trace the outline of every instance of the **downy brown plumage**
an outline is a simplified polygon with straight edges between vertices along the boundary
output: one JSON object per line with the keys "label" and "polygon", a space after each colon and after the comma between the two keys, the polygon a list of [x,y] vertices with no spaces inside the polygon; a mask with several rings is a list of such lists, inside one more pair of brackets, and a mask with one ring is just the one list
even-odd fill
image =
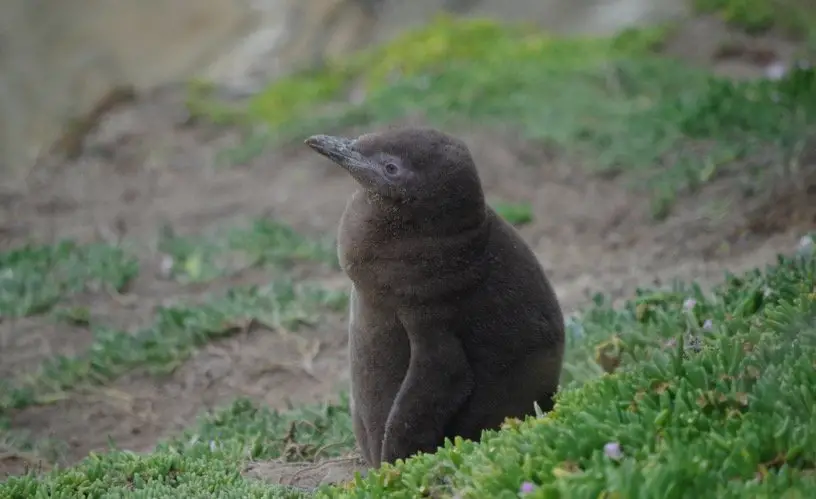
{"label": "downy brown plumage", "polygon": [[355,435],[365,458],[372,467],[420,452],[434,452],[447,436],[479,440],[482,430],[498,428],[505,418],[533,414],[536,401],[544,411],[551,409],[558,386],[564,351],[564,323],[558,300],[536,257],[517,232],[486,204],[478,173],[467,147],[461,140],[432,128],[396,128],[351,139],[321,135],[310,137],[305,143],[348,171],[360,187],[347,204],[338,231],[339,259],[352,284],[349,331],[352,411]]}

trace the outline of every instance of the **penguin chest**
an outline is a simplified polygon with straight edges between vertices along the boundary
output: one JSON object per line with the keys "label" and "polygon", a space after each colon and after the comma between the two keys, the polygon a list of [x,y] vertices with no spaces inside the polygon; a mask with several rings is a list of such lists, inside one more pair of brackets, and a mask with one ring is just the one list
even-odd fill
{"label": "penguin chest", "polygon": [[410,346],[406,332],[396,317],[396,313],[369,300],[357,290],[356,286],[352,286],[350,298],[349,341],[349,357],[350,361],[352,389],[355,398],[385,397],[393,400],[406,374],[410,360]]}

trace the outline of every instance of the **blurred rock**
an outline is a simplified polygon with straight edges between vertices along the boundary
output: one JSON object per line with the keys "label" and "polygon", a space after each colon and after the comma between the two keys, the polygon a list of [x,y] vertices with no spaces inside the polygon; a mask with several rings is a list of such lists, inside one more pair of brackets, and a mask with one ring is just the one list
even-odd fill
{"label": "blurred rock", "polygon": [[227,88],[232,95],[252,94],[271,79],[295,69],[356,50],[372,42],[386,41],[409,28],[422,25],[442,10],[466,16],[487,16],[510,21],[533,21],[554,32],[609,33],[628,26],[660,21],[684,14],[684,3],[673,0],[591,0],[576,2],[565,0],[354,0],[199,0],[181,3],[173,0],[6,0],[0,4],[0,144],[4,173],[23,170],[57,143],[75,154],[81,147],[82,135],[93,128],[101,107],[121,89],[132,89],[137,93],[160,85],[201,76]]}

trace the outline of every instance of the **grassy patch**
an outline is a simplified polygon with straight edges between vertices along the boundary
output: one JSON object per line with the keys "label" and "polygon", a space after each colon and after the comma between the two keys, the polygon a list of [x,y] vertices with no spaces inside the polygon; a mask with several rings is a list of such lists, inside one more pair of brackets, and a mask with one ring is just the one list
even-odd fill
{"label": "grassy patch", "polygon": [[193,119],[205,118],[212,123],[219,125],[235,125],[246,124],[246,114],[240,107],[220,102],[215,96],[217,90],[214,85],[206,81],[197,79],[194,79],[188,83],[185,104],[188,111]]}
{"label": "grassy patch", "polygon": [[36,467],[42,463],[57,463],[65,454],[68,448],[69,443],[48,436],[32,434],[31,432],[12,429],[10,425],[0,416],[0,455],[7,457],[16,457],[25,461],[29,466]]}
{"label": "grassy patch", "polygon": [[496,213],[510,223],[518,226],[530,223],[533,219],[532,206],[528,203],[515,203],[497,202],[491,206]]}
{"label": "grassy patch", "polygon": [[47,360],[34,375],[12,382],[0,383],[0,409],[19,408],[38,403],[45,403],[63,398],[66,391],[85,385],[101,384],[112,380],[131,369],[143,368],[154,374],[168,374],[187,359],[194,349],[215,339],[228,336],[256,325],[273,330],[284,328],[295,331],[299,326],[315,324],[326,307],[339,309],[347,303],[345,294],[326,291],[285,281],[280,281],[264,287],[237,288],[202,305],[179,305],[159,309],[155,321],[151,326],[133,333],[103,328],[95,329],[95,341],[85,353],[75,357],[60,356]]}
{"label": "grassy patch", "polygon": [[813,408],[816,403],[816,373],[813,362],[816,348],[816,259],[783,259],[765,275],[756,272],[739,277],[733,276],[708,299],[691,288],[666,294],[644,291],[621,312],[600,307],[584,316],[585,326],[596,320],[607,334],[616,330],[621,353],[635,362],[621,365],[616,372],[561,392],[555,411],[542,417],[507,422],[503,431],[487,432],[480,444],[458,439],[432,455],[422,455],[379,470],[343,488],[325,488],[318,497],[414,497],[418,493],[431,497],[515,497],[520,494],[530,497],[806,497],[816,484],[816,434]]}
{"label": "grassy patch", "polygon": [[[399,80],[433,76],[438,73],[455,71],[462,64],[489,67],[511,58],[514,62],[552,61],[565,68],[579,68],[589,63],[606,60],[610,54],[640,54],[649,52],[660,45],[669,31],[664,27],[625,32],[613,39],[560,39],[538,32],[530,26],[508,26],[489,20],[459,20],[446,16],[438,16],[435,21],[422,28],[406,32],[389,43],[364,50],[348,58],[328,62],[325,66],[278,80],[249,101],[246,114],[275,128],[296,129],[312,121],[304,116],[315,112],[317,106],[335,101],[354,86],[369,94],[387,89]],[[469,95],[458,96],[447,91],[446,99],[467,99]],[[575,58],[576,54],[581,54],[580,61]]]}
{"label": "grassy patch", "polygon": [[[435,21],[422,28],[404,33],[389,43],[364,50],[351,57],[329,63],[325,67],[278,80],[248,102],[246,112],[252,119],[268,124],[273,134],[283,138],[299,137],[320,129],[360,125],[375,126],[419,111],[437,122],[441,114],[465,119],[474,114],[473,109],[494,108],[494,103],[479,104],[480,99],[498,92],[505,97],[513,81],[505,81],[509,70],[521,69],[516,78],[523,79],[531,75],[529,67],[544,65],[545,70],[555,68],[575,78],[583,70],[603,63],[613,57],[647,54],[660,44],[668,32],[667,28],[624,32],[616,38],[555,38],[525,25],[506,25],[489,20],[459,20],[440,15]],[[353,87],[366,96],[360,105],[338,104]],[[539,107],[542,100],[552,101],[545,88],[538,88],[540,95],[533,99]],[[538,85],[547,73],[539,71],[533,83]],[[452,88],[462,80],[471,82],[461,89]],[[520,101],[529,96],[526,91],[512,100]],[[449,79],[457,74],[461,77],[456,81]],[[501,122],[506,116],[497,116]],[[312,91],[315,86],[322,91]]]}
{"label": "grassy patch", "polygon": [[242,399],[223,409],[201,418],[196,427],[158,446],[153,454],[146,456],[116,450],[103,455],[92,455],[72,469],[56,471],[40,479],[32,475],[11,478],[0,486],[0,497],[11,499],[41,497],[208,497],[295,499],[309,497],[306,493],[284,487],[273,487],[245,479],[239,473],[248,460],[274,459],[295,460],[337,456],[354,447],[347,399],[342,399],[339,404],[314,406],[286,412],[270,411]]}
{"label": "grassy patch", "polygon": [[813,4],[808,0],[694,0],[693,4],[696,11],[704,13],[717,13],[726,21],[745,30],[750,33],[761,33],[776,28],[789,35],[800,38],[810,39],[816,43],[816,13],[813,8]]}
{"label": "grassy patch", "polygon": [[[454,128],[468,123],[512,127],[528,140],[552,143],[591,169],[631,174],[630,180],[650,194],[656,219],[668,214],[677,195],[694,190],[729,169],[756,176],[775,164],[784,163],[816,126],[816,101],[813,97],[814,70],[798,68],[780,81],[732,82],[656,54],[668,28],[625,32],[614,38],[556,38],[523,26],[507,26],[487,20],[456,20],[442,16],[425,27],[406,33],[391,42],[313,71],[277,81],[247,103],[246,116],[267,126],[265,134],[253,137],[245,149],[230,152],[231,157],[244,159],[265,140],[285,140],[357,126],[374,128],[417,113],[434,125]],[[354,87],[365,99],[350,105],[346,96]],[[763,160],[749,160],[759,151]]]}
{"label": "grassy patch", "polygon": [[347,397],[343,395],[339,403],[304,407],[284,412],[272,411],[258,406],[246,399],[238,399],[232,405],[213,414],[202,417],[196,427],[158,446],[158,450],[185,453],[202,444],[228,455],[243,456],[252,460],[281,459],[285,461],[314,461],[320,458],[335,457],[352,450],[355,446]]}
{"label": "grassy patch", "polygon": [[[553,413],[521,421],[509,420],[501,431],[486,432],[482,442],[451,441],[435,454],[424,454],[374,471],[365,479],[317,491],[316,497],[484,497],[674,497],[804,497],[816,484],[816,423],[814,413],[816,378],[816,255],[782,259],[766,270],[726,276],[725,283],[706,295],[696,286],[679,284],[667,291],[642,290],[621,309],[613,309],[600,297],[570,325],[569,364],[594,363],[593,351],[618,358],[607,364],[611,371],[572,369]],[[353,446],[346,399],[339,404],[279,413],[267,411],[241,399],[231,407],[202,419],[195,428],[161,445],[149,457],[120,452],[92,456],[76,467],[39,477],[17,477],[0,484],[0,497],[74,496],[81,492],[96,497],[201,497],[307,497],[306,493],[242,479],[238,472],[248,459],[312,459],[341,453]]]}
{"label": "grassy patch", "polygon": [[166,234],[160,241],[159,250],[170,258],[169,267],[170,273],[179,280],[190,282],[206,281],[223,274],[251,267],[266,267],[273,266],[285,270],[293,264],[302,261],[322,262],[339,269],[334,242],[329,240],[313,241],[303,236],[287,225],[265,218],[259,218],[243,226],[226,228],[204,236],[188,237]]}
{"label": "grassy patch", "polygon": [[123,289],[139,270],[137,260],[119,248],[101,244],[79,245],[71,241],[63,241],[55,245],[29,246],[0,253],[0,317],[17,317],[47,312],[61,300],[81,291],[109,287],[117,291]]}

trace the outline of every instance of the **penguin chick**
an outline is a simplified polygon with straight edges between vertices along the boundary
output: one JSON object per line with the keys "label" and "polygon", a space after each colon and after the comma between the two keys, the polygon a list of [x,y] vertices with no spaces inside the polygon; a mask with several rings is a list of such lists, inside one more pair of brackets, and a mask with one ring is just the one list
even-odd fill
{"label": "penguin chick", "polygon": [[355,436],[366,460],[371,466],[406,458],[418,452],[432,452],[455,436],[478,441],[484,429],[498,429],[505,418],[534,415],[534,401],[545,411],[550,410],[558,387],[564,352],[564,322],[558,300],[536,257],[517,232],[486,204],[478,173],[468,148],[461,140],[431,128],[412,127],[391,129],[353,139],[322,135],[308,137],[306,144],[346,170],[360,186],[346,205],[338,230],[338,254],[343,269],[352,282],[349,327],[352,414]]}

